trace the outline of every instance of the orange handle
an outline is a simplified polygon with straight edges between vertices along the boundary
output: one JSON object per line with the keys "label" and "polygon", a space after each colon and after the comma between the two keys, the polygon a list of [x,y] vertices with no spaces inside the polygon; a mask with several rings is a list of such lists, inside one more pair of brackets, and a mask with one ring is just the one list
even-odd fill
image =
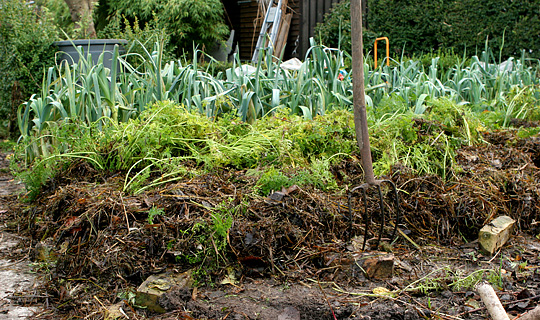
{"label": "orange handle", "polygon": [[377,54],[377,41],[380,40],[385,40],[386,44],[386,59],[387,57],[386,63],[388,67],[390,65],[389,52],[389,41],[388,37],[380,37],[375,39],[374,50],[374,65],[376,70],[378,64],[377,63],[378,59]]}

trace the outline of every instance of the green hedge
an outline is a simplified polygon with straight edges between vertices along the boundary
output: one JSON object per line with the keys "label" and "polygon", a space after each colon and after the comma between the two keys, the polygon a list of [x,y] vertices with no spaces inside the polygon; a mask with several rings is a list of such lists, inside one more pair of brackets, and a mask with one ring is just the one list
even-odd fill
{"label": "green hedge", "polygon": [[35,6],[29,5],[23,0],[0,0],[0,126],[0,136],[9,135],[14,136],[18,135],[16,123],[16,111],[20,103],[26,101],[32,93],[37,93],[43,78],[43,68],[54,65],[54,57],[55,49],[51,44],[56,38],[56,31],[46,11],[41,10]]}
{"label": "green hedge", "polygon": [[[503,58],[521,55],[521,50],[525,49],[530,58],[540,59],[540,0],[470,0],[452,1],[434,0],[430,1],[420,0],[368,0],[366,20],[368,30],[378,36],[386,36],[390,38],[392,52],[400,54],[404,47],[407,54],[430,52],[434,50],[454,48],[457,52],[461,52],[465,49],[472,54],[483,51],[487,39],[489,47],[496,52],[501,51]],[[342,15],[344,20],[350,20],[350,15],[343,9],[351,1],[343,0],[325,19],[325,24],[336,26],[339,22]],[[330,43],[336,33],[321,34],[322,43]],[[329,26],[325,26],[329,30],[333,30]],[[347,21],[341,23],[347,26]]]}

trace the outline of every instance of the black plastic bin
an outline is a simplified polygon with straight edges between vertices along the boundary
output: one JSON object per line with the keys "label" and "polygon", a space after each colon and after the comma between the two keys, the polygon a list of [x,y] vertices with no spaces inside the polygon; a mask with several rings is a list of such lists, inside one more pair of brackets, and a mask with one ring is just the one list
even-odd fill
{"label": "black plastic bin", "polygon": [[59,63],[64,60],[67,60],[69,64],[77,63],[79,60],[79,54],[76,48],[80,46],[85,55],[91,54],[94,65],[97,64],[101,53],[104,53],[104,57],[103,62],[104,66],[110,69],[115,44],[119,44],[119,53],[121,54],[125,53],[124,45],[127,45],[127,40],[119,39],[86,39],[84,40],[58,41],[54,42],[60,52],[57,57]]}

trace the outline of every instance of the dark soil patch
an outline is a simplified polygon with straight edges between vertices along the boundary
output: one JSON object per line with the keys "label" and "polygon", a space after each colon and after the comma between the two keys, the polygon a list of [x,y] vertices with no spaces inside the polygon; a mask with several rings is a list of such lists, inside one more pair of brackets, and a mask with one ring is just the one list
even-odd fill
{"label": "dark soil patch", "polygon": [[[47,265],[51,270],[51,280],[47,285],[50,308],[38,318],[60,319],[73,317],[104,318],[105,308],[121,301],[120,294],[135,290],[149,275],[165,272],[182,272],[204,264],[204,268],[195,269],[199,282],[207,284],[195,290],[180,288],[172,291],[163,303],[171,309],[169,313],[158,315],[134,307],[128,300],[122,310],[132,318],[179,319],[285,319],[284,315],[298,311],[302,319],[349,319],[485,318],[484,310],[473,311],[482,304],[471,288],[461,290],[451,285],[456,278],[463,278],[477,270],[492,270],[499,275],[499,293],[509,312],[518,315],[534,305],[538,294],[540,246],[536,238],[540,209],[539,143],[536,138],[518,139],[509,131],[488,134],[483,138],[491,144],[459,149],[457,160],[463,170],[455,172],[455,179],[444,181],[435,176],[416,176],[409,168],[396,166],[389,178],[400,189],[400,229],[411,241],[400,235],[395,243],[389,244],[393,228],[388,222],[383,229],[381,246],[375,247],[381,219],[376,194],[369,194],[368,208],[374,215],[368,231],[368,251],[376,249],[392,251],[396,257],[394,277],[381,281],[368,280],[350,257],[358,250],[351,246],[351,239],[364,235],[363,205],[361,196],[351,198],[351,217],[345,183],[361,184],[363,180],[360,162],[352,160],[345,161],[332,169],[341,189],[329,193],[307,188],[294,188],[270,197],[250,196],[255,180],[244,171],[217,170],[212,174],[197,176],[136,196],[120,192],[124,175],[102,177],[82,163],[75,164],[31,205],[23,204],[13,197],[5,197],[10,211],[4,213],[8,228],[32,238],[32,246],[50,248],[55,262]],[[517,236],[494,257],[483,256],[474,242],[480,228],[487,222],[500,215],[509,215],[517,221]],[[408,290],[391,297],[372,297],[373,290],[380,287],[397,292],[412,284],[417,290]],[[384,206],[394,222],[397,211],[390,198]],[[220,229],[228,220],[227,212],[232,212],[232,228]],[[162,211],[149,220],[149,212],[153,208]]]}

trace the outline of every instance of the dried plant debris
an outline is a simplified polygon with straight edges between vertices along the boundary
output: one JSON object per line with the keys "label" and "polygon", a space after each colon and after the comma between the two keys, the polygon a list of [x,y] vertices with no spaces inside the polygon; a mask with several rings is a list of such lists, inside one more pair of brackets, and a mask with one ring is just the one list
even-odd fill
{"label": "dried plant debris", "polygon": [[[350,208],[346,186],[363,182],[361,167],[357,159],[343,160],[331,169],[339,187],[329,192],[307,186],[294,186],[262,196],[252,192],[258,180],[243,170],[216,169],[213,173],[194,176],[178,182],[167,184],[135,196],[121,191],[122,177],[118,175],[99,176],[88,167],[74,165],[31,204],[24,204],[10,197],[10,213],[4,212],[2,218],[17,219],[16,223],[6,224],[7,228],[28,235],[34,244],[47,243],[51,248],[54,259],[41,265],[50,270],[47,301],[55,306],[37,317],[59,318],[77,314],[101,319],[105,307],[124,300],[123,313],[140,315],[145,312],[135,308],[129,296],[148,276],[165,272],[192,270],[198,285],[226,283],[226,290],[241,300],[257,281],[280,280],[268,288],[283,287],[283,283],[294,283],[294,288],[310,288],[309,292],[334,292],[330,297],[317,296],[311,302],[320,313],[312,316],[330,318],[333,311],[337,319],[346,319],[358,313],[372,297],[347,290],[352,285],[368,288],[372,285],[355,265],[353,253],[358,250],[350,243],[366,240],[369,250],[392,250],[396,256],[395,269],[399,280],[388,280],[392,292],[432,271],[440,258],[448,262],[452,256],[469,266],[484,258],[466,243],[476,239],[479,229],[487,222],[501,214],[515,218],[517,230],[534,236],[538,233],[540,172],[537,167],[540,146],[536,137],[521,139],[505,131],[483,136],[490,144],[460,148],[456,158],[461,169],[454,172],[454,178],[445,181],[436,176],[418,176],[409,168],[396,164],[389,177],[399,188],[402,215],[397,242],[390,238],[395,210],[390,202],[385,204],[389,211],[379,248],[372,247],[380,225],[378,201],[374,196],[368,197],[368,211],[375,213],[365,234],[364,206],[360,197],[352,197]],[[183,311],[170,311],[159,319],[227,318],[227,314],[236,314],[238,319],[255,319],[253,315],[227,304],[221,297],[212,300],[222,301],[223,310],[211,309],[199,299],[216,291],[202,286],[199,292],[192,290],[180,300],[170,297],[168,301],[179,305]],[[519,252],[507,252],[508,261],[515,264],[504,268],[517,279],[527,271],[526,283],[540,282],[536,269],[526,269],[537,262],[538,248],[526,248]],[[394,299],[388,312],[413,312],[410,318],[431,316],[438,310],[428,306],[425,297],[406,301],[389,295],[387,299]],[[442,318],[455,319],[468,310],[456,306],[471,298],[466,291],[449,296],[456,301],[444,310],[454,315]],[[288,307],[297,308],[303,320],[310,311],[292,302],[272,305],[260,295],[260,299],[278,316]],[[427,259],[418,252],[416,246],[427,244],[446,245],[447,249],[456,248],[456,252],[432,252]],[[439,279],[436,289],[443,294],[449,284]],[[381,311],[371,304],[369,313],[374,320]],[[530,265],[519,266],[528,256]],[[441,279],[450,279],[451,272],[446,272]],[[424,293],[432,290],[426,281]],[[325,285],[320,290],[317,281]],[[512,306],[520,310],[516,301]]]}

